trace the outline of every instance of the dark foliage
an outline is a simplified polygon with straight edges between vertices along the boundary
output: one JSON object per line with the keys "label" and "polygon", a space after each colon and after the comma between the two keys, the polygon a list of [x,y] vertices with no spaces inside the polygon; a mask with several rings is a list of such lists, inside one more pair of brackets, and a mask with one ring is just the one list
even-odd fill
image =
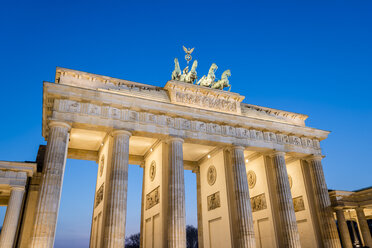
{"label": "dark foliage", "polygon": [[198,248],[198,230],[194,226],[188,225],[186,227],[186,238],[187,248]]}
{"label": "dark foliage", "polygon": [[[198,232],[196,227],[189,225],[186,228],[186,238],[187,248],[198,248]],[[125,239],[125,248],[139,248],[140,246],[140,233],[138,233],[130,236]]]}
{"label": "dark foliage", "polygon": [[130,236],[125,239],[125,248],[139,248],[140,246],[140,233],[136,233],[138,234],[134,234]]}

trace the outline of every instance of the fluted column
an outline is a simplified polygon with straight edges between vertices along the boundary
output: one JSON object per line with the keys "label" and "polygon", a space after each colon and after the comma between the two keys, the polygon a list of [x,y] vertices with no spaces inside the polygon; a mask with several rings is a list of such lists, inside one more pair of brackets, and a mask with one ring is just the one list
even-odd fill
{"label": "fluted column", "polygon": [[197,193],[197,210],[198,234],[198,248],[204,248],[203,231],[203,221],[202,208],[201,189],[201,185],[200,170],[198,166],[197,168],[192,171],[196,174]]}
{"label": "fluted column", "polygon": [[1,232],[0,239],[0,248],[12,248],[14,243],[16,233],[19,219],[20,212],[22,204],[24,192],[25,192],[25,188],[20,186],[15,186],[17,187],[12,187],[9,202],[7,208],[3,225]]}
{"label": "fluted column", "polygon": [[277,196],[279,209],[277,211],[281,228],[280,232],[280,236],[283,243],[283,247],[301,247],[299,234],[296,219],[290,187],[288,177],[287,170],[285,162],[285,152],[275,152],[272,156],[273,163],[272,164],[272,169],[275,180],[275,185]]}
{"label": "fluted column", "polygon": [[168,141],[168,159],[169,157],[168,164],[168,248],[186,248],[186,237],[185,214],[185,197],[184,178],[183,155],[183,140],[179,138],[170,138]]}
{"label": "fluted column", "polygon": [[325,248],[336,247],[341,247],[341,245],[335,221],[333,215],[333,213],[326,183],[321,162],[322,156],[315,156],[308,160],[312,182],[314,194],[315,203],[317,206],[318,211],[318,216],[322,238],[323,244]]}
{"label": "fluted column", "polygon": [[245,162],[244,157],[244,147],[238,146],[232,147],[232,166],[233,184],[233,188],[235,196],[235,202],[237,217],[235,225],[237,230],[236,243],[237,247],[241,248],[246,247],[250,248],[252,247],[256,247],[254,233],[252,211],[250,202],[250,198],[247,178]]}
{"label": "fluted column", "polygon": [[355,209],[356,211],[357,216],[359,224],[361,231],[360,229],[364,242],[364,246],[372,247],[372,241],[370,232],[368,224],[364,213],[363,208],[359,207]]}
{"label": "fluted column", "polygon": [[342,208],[337,208],[336,211],[337,221],[341,237],[342,243],[343,248],[352,248],[352,244],[349,231],[345,218],[344,211]]}
{"label": "fluted column", "polygon": [[108,167],[109,174],[107,184],[108,188],[107,195],[107,204],[104,210],[105,221],[104,224],[104,247],[109,248],[124,247],[125,239],[125,227],[126,221],[127,199],[128,171],[129,147],[129,139],[132,133],[122,130],[117,130],[112,133],[113,139],[111,162],[109,169]]}
{"label": "fluted column", "polygon": [[47,147],[45,155],[44,164],[42,175],[42,181],[39,193],[38,201],[34,225],[33,235],[31,239],[30,247],[35,248],[52,248],[54,244],[56,226],[60,202],[61,192],[67,152],[69,136],[69,131],[71,127],[67,124],[62,122],[52,122],[48,125],[50,126]]}
{"label": "fluted column", "polygon": [[144,236],[144,220],[145,202],[145,185],[146,175],[145,164],[140,167],[143,169],[142,190],[141,201],[141,216],[140,233],[140,248],[143,248],[144,246],[145,237]]}

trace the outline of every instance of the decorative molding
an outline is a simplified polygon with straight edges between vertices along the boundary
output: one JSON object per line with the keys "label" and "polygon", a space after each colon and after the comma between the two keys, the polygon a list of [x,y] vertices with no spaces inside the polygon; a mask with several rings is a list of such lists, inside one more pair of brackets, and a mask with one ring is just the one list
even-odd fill
{"label": "decorative molding", "polygon": [[161,186],[159,186],[146,195],[146,210],[147,210],[158,204],[160,201],[160,196],[159,187]]}
{"label": "decorative molding", "polygon": [[267,119],[270,120],[282,120],[286,122],[290,122],[305,126],[305,121],[308,117],[308,115],[301,114],[274,109],[250,104],[242,103],[241,106],[242,113],[248,116],[254,116]]}
{"label": "decorative molding", "polygon": [[240,104],[245,97],[235,93],[218,90],[196,85],[175,81],[170,81],[165,85],[164,89],[168,91],[170,98],[171,103],[205,109],[228,113],[237,114],[241,114]]}
{"label": "decorative molding", "polygon": [[210,195],[207,197],[207,201],[208,211],[218,208],[221,206],[220,199],[220,193],[219,191],[215,193]]}
{"label": "decorative molding", "polygon": [[251,198],[250,201],[251,199],[252,212],[254,212],[262,210],[267,209],[267,205],[265,195],[265,193],[263,193],[261,194]]}
{"label": "decorative molding", "polygon": [[187,131],[191,131],[200,132],[212,135],[219,135],[254,141],[261,141],[270,144],[286,144],[304,148],[310,148],[315,150],[311,152],[320,154],[319,140],[306,137],[300,137],[292,135],[277,133],[277,130],[263,132],[263,131],[246,127],[237,127],[226,125],[222,125],[215,123],[209,123],[168,116],[161,114],[155,114],[146,112],[136,111],[124,108],[119,109],[109,106],[103,106],[90,103],[86,103],[69,100],[55,99],[54,110],[64,113],[74,113],[114,120],[155,125]]}

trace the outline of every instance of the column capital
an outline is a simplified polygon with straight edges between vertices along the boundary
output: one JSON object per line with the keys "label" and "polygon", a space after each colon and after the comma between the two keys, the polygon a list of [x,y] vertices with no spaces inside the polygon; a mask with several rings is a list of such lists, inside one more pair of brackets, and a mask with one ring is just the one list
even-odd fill
{"label": "column capital", "polygon": [[340,211],[340,210],[344,211],[344,208],[340,206],[335,206],[337,207],[333,207],[334,211]]}
{"label": "column capital", "polygon": [[275,151],[272,151],[269,155],[270,157],[279,156],[283,156],[284,157],[286,153],[281,151],[273,150]]}
{"label": "column capital", "polygon": [[13,185],[10,186],[12,191],[24,191],[25,189],[25,187],[23,186],[17,185],[11,186]]}
{"label": "column capital", "polygon": [[113,137],[119,135],[126,135],[130,137],[132,136],[132,133],[129,131],[125,130],[121,130],[117,129],[119,130],[115,130],[111,132],[111,134]]}
{"label": "column capital", "polygon": [[359,206],[354,208],[356,209],[354,210],[359,211],[364,211],[365,207]]}
{"label": "column capital", "polygon": [[199,172],[200,174],[200,168],[201,167],[197,166],[192,169],[192,173],[198,174]]}
{"label": "column capital", "polygon": [[65,122],[57,121],[50,121],[48,125],[49,127],[50,128],[55,126],[64,127],[68,129],[69,130],[71,129],[71,125]]}
{"label": "column capital", "polygon": [[237,150],[243,150],[244,152],[245,148],[245,147],[238,145],[234,145],[230,148]]}
{"label": "column capital", "polygon": [[180,137],[174,136],[170,136],[166,139],[166,143],[177,141],[182,142],[183,144],[184,141],[185,140]]}
{"label": "column capital", "polygon": [[310,156],[305,160],[309,162],[312,161],[320,161],[326,156],[320,155],[312,155]]}

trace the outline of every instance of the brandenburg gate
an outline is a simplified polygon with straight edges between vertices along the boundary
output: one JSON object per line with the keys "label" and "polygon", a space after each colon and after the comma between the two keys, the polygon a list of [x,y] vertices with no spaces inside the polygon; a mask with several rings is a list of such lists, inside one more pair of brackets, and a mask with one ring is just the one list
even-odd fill
{"label": "brandenburg gate", "polygon": [[36,163],[0,162],[0,183],[8,193],[8,207],[0,240],[0,247],[27,247],[40,248],[53,247],[66,158],[96,161],[98,165],[95,195],[92,218],[90,248],[124,247],[127,209],[128,164],[143,167],[141,227],[141,247],[158,247],[179,248],[186,247],[184,170],[193,170],[197,179],[198,247],[341,247],[322,166],[322,154],[320,144],[330,132],[305,126],[306,115],[243,103],[244,96],[222,89],[229,85],[228,78],[230,71],[225,71],[221,80],[215,81],[213,64],[209,73],[196,83],[196,65],[189,71],[185,69],[182,74],[176,60],[175,69],[170,80],[163,88],[64,68],[57,68],[55,82],[43,82],[43,105],[42,134],[48,142],[46,148],[41,146]]}

